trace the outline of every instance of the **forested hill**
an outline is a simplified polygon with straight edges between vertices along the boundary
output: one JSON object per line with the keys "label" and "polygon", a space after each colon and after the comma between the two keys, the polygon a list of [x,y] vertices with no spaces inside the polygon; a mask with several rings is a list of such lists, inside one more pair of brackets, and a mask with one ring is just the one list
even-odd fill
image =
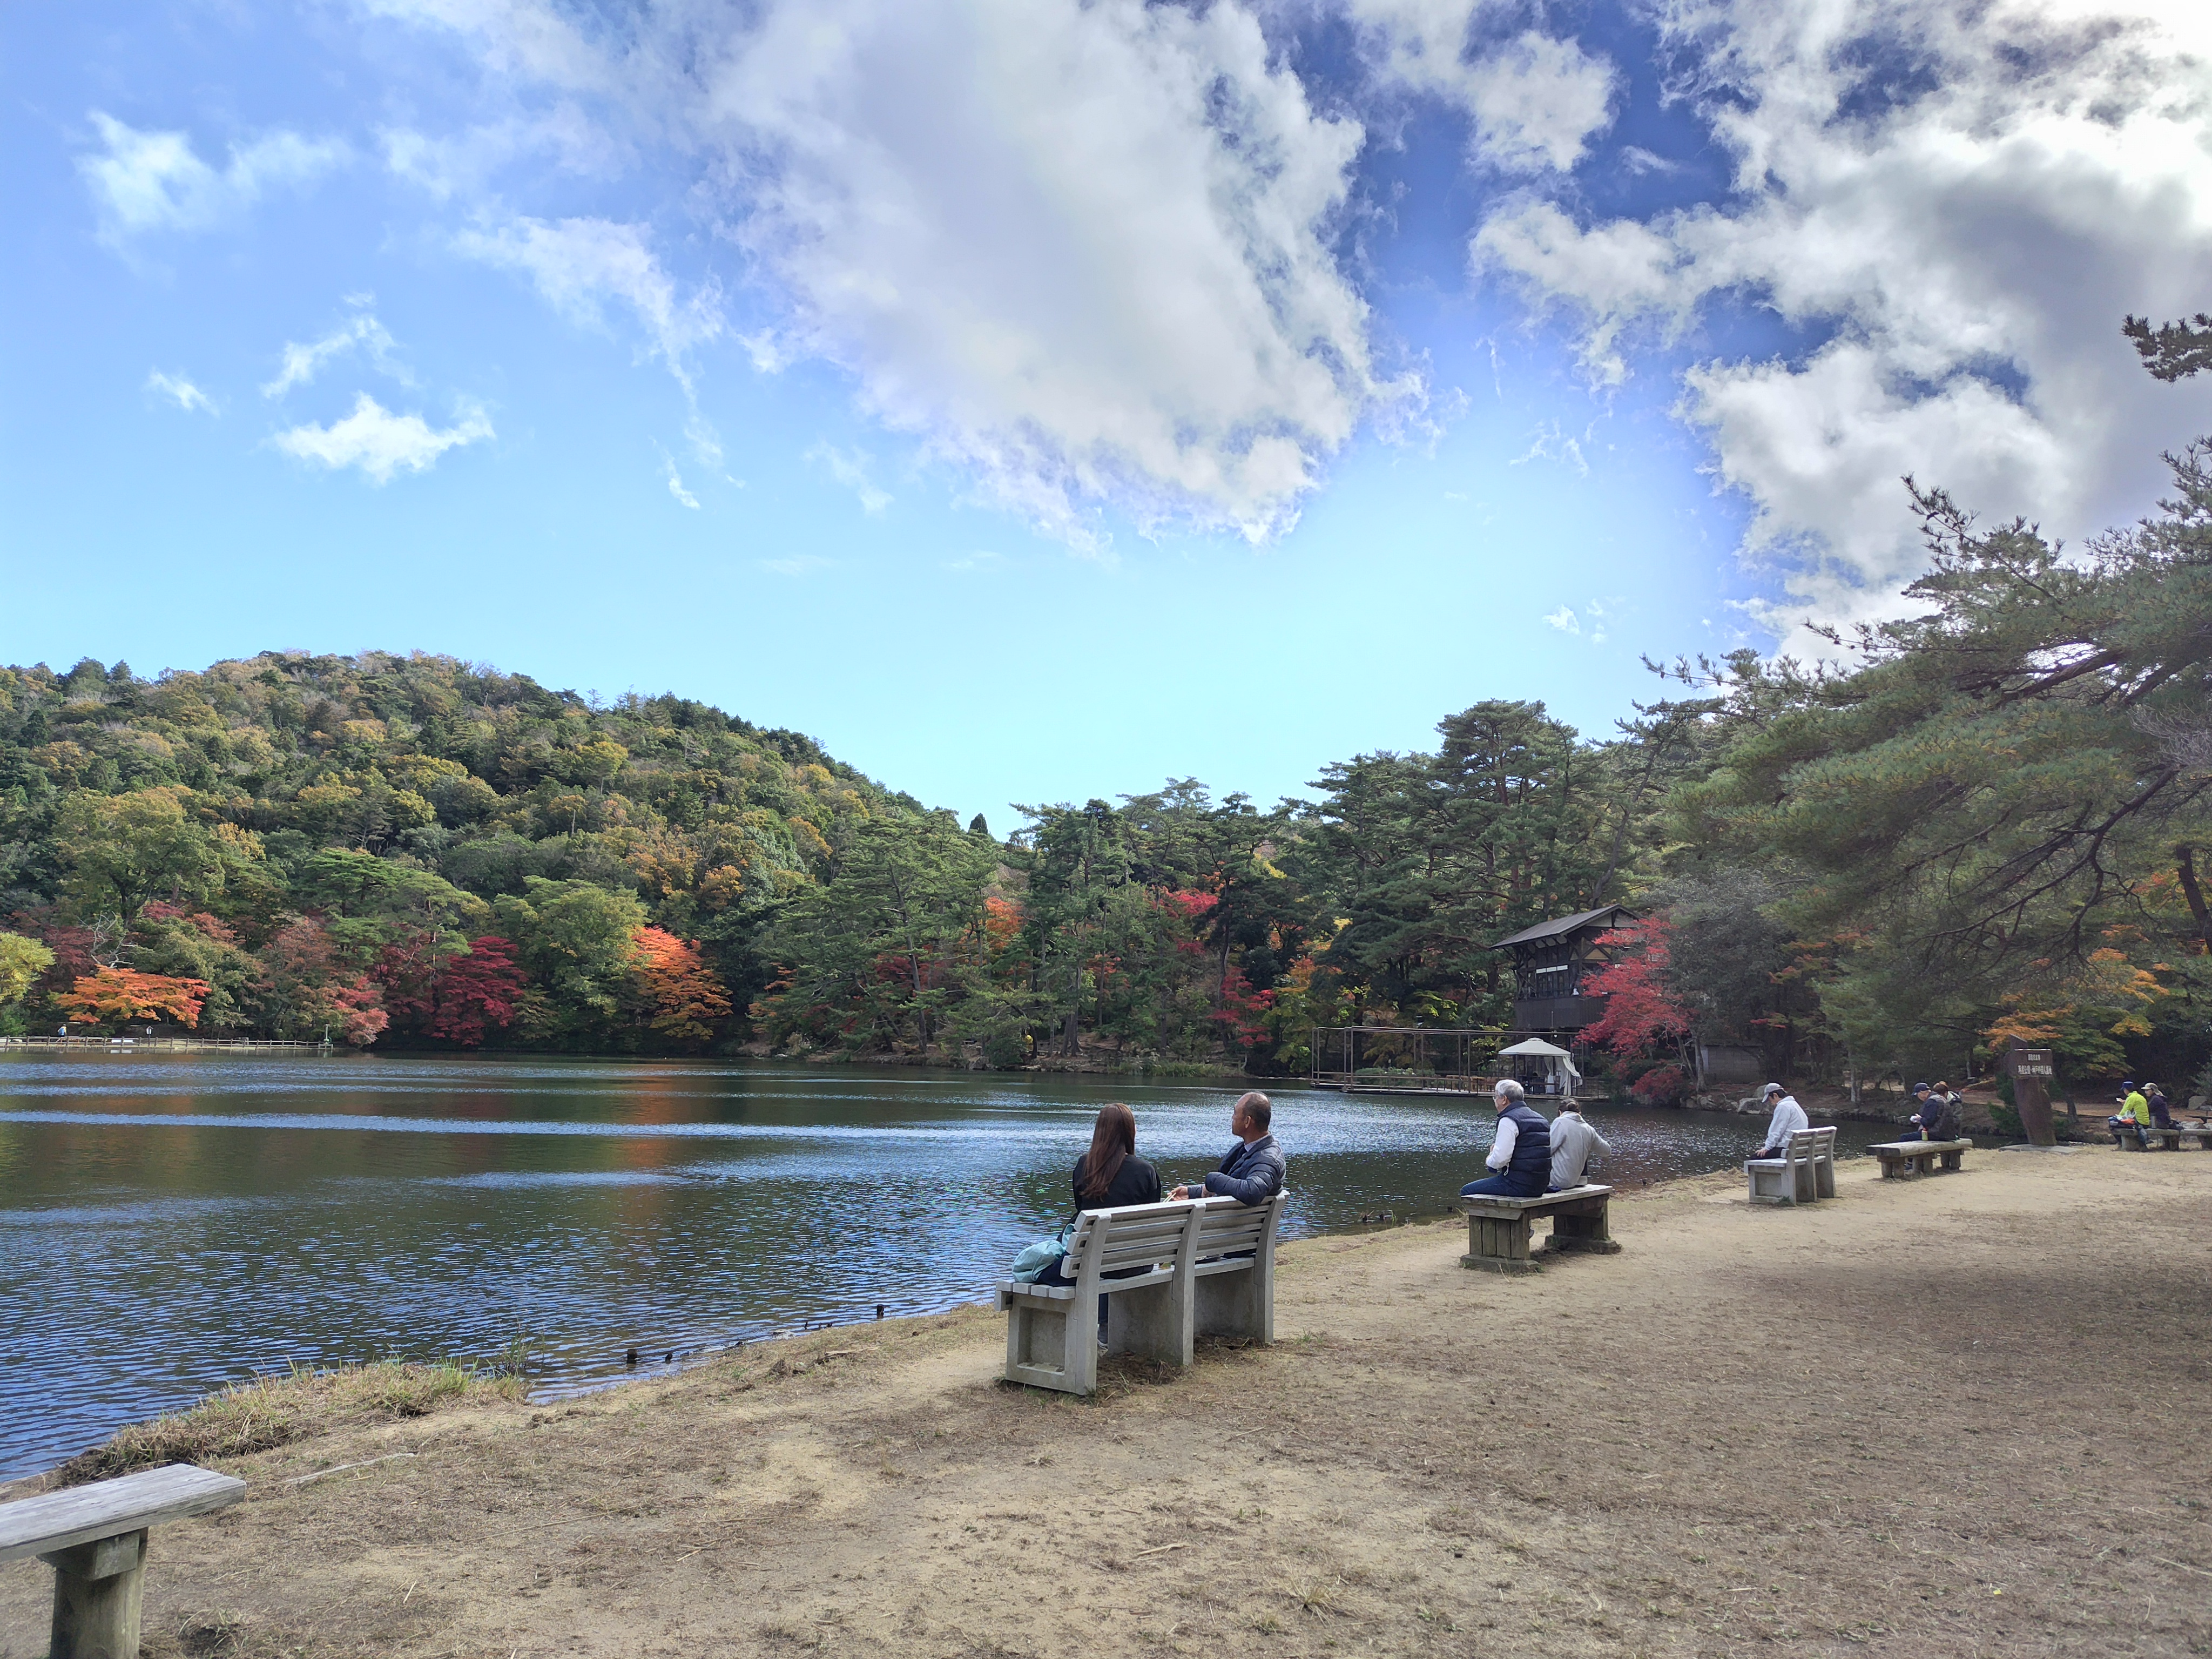
{"label": "forested hill", "polygon": [[[397,1018],[403,1031],[437,1025],[436,969],[471,937],[502,937],[520,957],[520,1026],[535,1040],[627,1044],[694,1041],[720,1024],[713,986],[763,910],[828,872],[854,820],[921,812],[794,732],[766,730],[678,696],[625,697],[609,706],[451,658],[370,653],[354,658],[276,653],[141,680],[125,664],[0,669],[0,916],[58,953],[46,988],[58,996],[94,968],[203,982],[202,1028],[315,1036],[332,1023],[365,1042]],[[666,1009],[633,981],[631,935],[653,926],[678,1001]],[[518,1035],[496,1004],[453,1012],[447,1036]],[[684,1010],[685,984],[709,1005]]]}

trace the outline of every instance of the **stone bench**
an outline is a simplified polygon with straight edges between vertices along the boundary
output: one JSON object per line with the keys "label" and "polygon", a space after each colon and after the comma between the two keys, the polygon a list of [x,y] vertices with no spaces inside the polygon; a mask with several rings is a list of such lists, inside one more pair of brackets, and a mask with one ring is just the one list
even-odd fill
{"label": "stone bench", "polygon": [[1464,1267],[1503,1273],[1528,1273],[1540,1268],[1531,1249],[1532,1223],[1541,1215],[1553,1220],[1550,1252],[1617,1253],[1620,1247],[1609,1237],[1608,1205],[1613,1188],[1607,1185],[1588,1184],[1527,1199],[1490,1194],[1462,1197],[1468,1227],[1468,1251],[1461,1260]]}
{"label": "stone bench", "polygon": [[154,1526],[226,1507],[245,1496],[244,1481],[181,1462],[0,1505],[0,1562],[34,1554],[55,1569],[56,1578],[48,1659],[135,1659],[140,1650],[140,1626],[148,1533]]}
{"label": "stone bench", "polygon": [[1835,1198],[1834,1146],[1837,1131],[1832,1126],[1791,1132],[1779,1158],[1756,1158],[1745,1160],[1748,1200],[1753,1205],[1789,1205]]}
{"label": "stone bench", "polygon": [[2108,1127],[2117,1146],[2130,1150],[2162,1149],[2178,1152],[2185,1150],[2185,1139],[2194,1139],[2199,1149],[2212,1150],[2212,1128],[2178,1125],[2163,1127],[2154,1125],[2142,1129],[2140,1138],[2132,1124],[2115,1128]]}
{"label": "stone bench", "polygon": [[1882,1180],[1899,1179],[1930,1173],[1958,1171],[1962,1169],[1964,1154],[1973,1148],[1970,1139],[1940,1141],[1914,1140],[1878,1144],[1868,1149],[1880,1162]]}
{"label": "stone bench", "polygon": [[1006,1380],[1074,1394],[1096,1393],[1097,1358],[1095,1297],[1108,1297],[1107,1353],[1144,1358],[1182,1368],[1194,1364],[1196,1336],[1220,1336],[1265,1342],[1273,1340],[1273,1269],[1276,1237],[1287,1193],[1279,1193],[1266,1204],[1247,1206],[1226,1196],[1083,1212],[1070,1239],[1060,1271],[1076,1280],[1073,1285],[1041,1285],[1007,1280],[998,1286],[997,1306],[1008,1316]]}

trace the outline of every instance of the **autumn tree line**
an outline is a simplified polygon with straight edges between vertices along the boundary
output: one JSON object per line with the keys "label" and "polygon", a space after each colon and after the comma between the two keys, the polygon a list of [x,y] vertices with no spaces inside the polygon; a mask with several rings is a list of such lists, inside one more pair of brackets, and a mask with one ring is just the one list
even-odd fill
{"label": "autumn tree line", "polygon": [[[2065,550],[2021,521],[1980,524],[1941,489],[1909,482],[1930,551],[1916,616],[1839,639],[1829,665],[1736,655],[1656,667],[1655,696],[1602,737],[1584,737],[1533,702],[1486,701],[1442,720],[1431,750],[1363,754],[1321,768],[1308,796],[1266,806],[1182,779],[1149,794],[1030,806],[1004,836],[874,783],[803,738],[672,696],[597,702],[447,657],[273,653],[142,679],[122,664],[0,670],[0,1035],[148,1026],[387,1047],[879,1056],[977,1065],[1235,1066],[1260,1075],[1303,1071],[1316,1026],[1507,1024],[1514,986],[1494,939],[1533,922],[1620,900],[1638,919],[1614,938],[1595,1062],[1650,1099],[1682,1091],[1694,1042],[1753,1044],[1774,1072],[1866,1081],[1965,1072],[2014,1038],[2057,1048],[2063,1086],[2133,1069],[2179,1081],[2206,1061],[2212,969],[2207,791],[2212,776],[2212,450],[2171,455],[2172,490],[2138,525]],[[2187,374],[2212,334],[2180,323],[2136,336],[2153,373]]]}

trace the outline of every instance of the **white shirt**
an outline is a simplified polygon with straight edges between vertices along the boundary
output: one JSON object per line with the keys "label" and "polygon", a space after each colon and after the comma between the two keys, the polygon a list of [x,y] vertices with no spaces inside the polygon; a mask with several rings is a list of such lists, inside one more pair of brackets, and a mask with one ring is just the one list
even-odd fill
{"label": "white shirt", "polygon": [[1785,1093],[1778,1100],[1762,1147],[1766,1148],[1785,1147],[1790,1133],[1810,1127],[1807,1114],[1794,1097]]}
{"label": "white shirt", "polygon": [[1550,1135],[1553,1152],[1549,1184],[1553,1188],[1564,1189],[1582,1184],[1592,1148],[1607,1156],[1613,1151],[1609,1142],[1576,1110],[1564,1109],[1551,1125]]}
{"label": "white shirt", "polygon": [[1518,1126],[1516,1121],[1501,1114],[1493,1146],[1486,1160],[1486,1166],[1493,1170],[1503,1170],[1510,1164],[1517,1139]]}

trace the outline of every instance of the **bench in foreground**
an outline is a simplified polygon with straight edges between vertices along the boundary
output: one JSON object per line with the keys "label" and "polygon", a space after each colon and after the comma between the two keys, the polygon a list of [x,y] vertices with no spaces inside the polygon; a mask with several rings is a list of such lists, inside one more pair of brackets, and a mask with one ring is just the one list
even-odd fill
{"label": "bench in foreground", "polygon": [[1875,1145],[1869,1149],[1880,1163],[1882,1180],[1899,1179],[1933,1173],[1961,1170],[1964,1154],[1973,1148],[1972,1140],[1962,1139],[1952,1140],[1911,1140]]}
{"label": "bench in foreground", "polygon": [[1530,1245],[1533,1222],[1538,1216],[1549,1216],[1554,1224],[1549,1246],[1551,1252],[1616,1253],[1621,1247],[1609,1237],[1608,1203],[1613,1189],[1607,1185],[1588,1184],[1526,1199],[1492,1194],[1462,1198],[1468,1224],[1468,1252],[1461,1259],[1464,1267],[1504,1273],[1528,1273],[1540,1270]]}
{"label": "bench in foreground", "polygon": [[1224,1197],[1083,1212],[1069,1241],[1061,1271],[1076,1278],[1072,1286],[1008,1281],[999,1285],[998,1307],[1008,1315],[1006,1380],[1084,1395],[1097,1389],[1096,1297],[1108,1297],[1107,1352],[1186,1368],[1194,1363],[1195,1338],[1200,1334],[1272,1343],[1273,1256],[1278,1225],[1288,1194],[1279,1192],[1266,1204],[1249,1206]]}
{"label": "bench in foreground", "polygon": [[0,1562],[36,1554],[57,1571],[49,1659],[135,1659],[139,1651],[144,1565],[149,1530],[155,1525],[217,1510],[240,1500],[246,1488],[243,1481],[189,1464],[171,1465],[0,1505]]}

